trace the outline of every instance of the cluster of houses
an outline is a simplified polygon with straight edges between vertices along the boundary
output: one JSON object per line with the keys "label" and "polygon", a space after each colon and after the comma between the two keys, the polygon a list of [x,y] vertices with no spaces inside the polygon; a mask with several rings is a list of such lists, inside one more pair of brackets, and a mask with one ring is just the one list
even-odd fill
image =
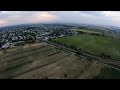
{"label": "cluster of houses", "polygon": [[26,27],[22,27],[16,28],[16,27],[6,31],[4,29],[4,32],[1,32],[0,41],[2,44],[0,48],[5,49],[3,48],[7,48],[14,47],[14,44],[19,41],[34,40],[37,42],[41,40],[46,40],[60,37],[64,37],[70,35],[75,35],[73,34],[77,35],[75,34],[77,33],[70,29],[72,29],[75,27],[69,27],[62,25],[64,26],[60,25],[61,26],[57,25],[42,25],[34,27],[32,26]]}
{"label": "cluster of houses", "polygon": [[15,46],[13,44],[8,42],[9,43],[5,43],[1,48],[2,49],[13,47]]}
{"label": "cluster of houses", "polygon": [[[40,24],[38,25],[22,26],[9,28],[5,28],[5,30],[3,29],[1,30],[0,28],[0,48],[6,48],[13,47],[15,43],[20,41],[35,40],[37,42],[39,42],[41,40],[47,40],[55,38],[59,38],[72,35],[77,35],[78,33],[76,29],[80,29],[79,28],[78,26],[73,26],[61,24]],[[120,40],[120,32],[114,31],[106,31],[108,30],[104,31],[104,33],[106,36],[110,36],[115,38],[119,38]]]}

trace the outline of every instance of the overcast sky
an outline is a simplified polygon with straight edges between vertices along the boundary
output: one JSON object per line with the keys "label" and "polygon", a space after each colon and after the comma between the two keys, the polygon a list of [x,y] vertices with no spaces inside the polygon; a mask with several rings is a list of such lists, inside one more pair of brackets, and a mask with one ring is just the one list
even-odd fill
{"label": "overcast sky", "polygon": [[49,23],[53,22],[53,23],[57,22],[74,23],[81,23],[92,24],[109,25],[116,26],[120,26],[120,12],[118,11],[0,11],[0,27],[3,26],[14,25],[18,24],[35,23]]}

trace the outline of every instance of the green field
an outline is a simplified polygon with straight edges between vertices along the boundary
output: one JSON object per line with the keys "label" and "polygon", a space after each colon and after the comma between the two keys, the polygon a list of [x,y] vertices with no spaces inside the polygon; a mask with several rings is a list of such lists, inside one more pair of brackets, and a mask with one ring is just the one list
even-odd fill
{"label": "green field", "polygon": [[93,54],[100,55],[102,53],[106,54],[107,55],[111,56],[112,59],[116,59],[120,60],[120,40],[115,40],[112,38],[105,37],[93,35],[87,34],[80,34],[82,35],[73,36],[69,36],[61,38],[56,39],[52,40],[55,41],[63,43],[67,45],[68,46],[73,45],[71,46],[76,46],[74,47],[80,48],[85,51]]}
{"label": "green field", "polygon": [[80,32],[87,33],[91,33],[96,34],[103,35],[104,32],[99,30],[94,30],[90,29],[92,30],[80,29],[76,29],[73,31],[77,31],[79,33]]}

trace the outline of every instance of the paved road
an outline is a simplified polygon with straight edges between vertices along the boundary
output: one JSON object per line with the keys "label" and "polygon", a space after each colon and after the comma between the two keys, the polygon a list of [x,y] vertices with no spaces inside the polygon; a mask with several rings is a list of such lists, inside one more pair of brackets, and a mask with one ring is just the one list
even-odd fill
{"label": "paved road", "polygon": [[90,58],[88,59],[94,60],[100,63],[115,69],[120,70],[120,60],[117,60],[107,59],[97,56],[90,54],[91,53],[82,52],[79,54],[75,54],[77,53],[77,51],[69,48],[55,43],[48,41],[42,41],[45,42],[54,46],[58,48],[62,49],[66,51],[77,55],[78,56],[85,58]]}

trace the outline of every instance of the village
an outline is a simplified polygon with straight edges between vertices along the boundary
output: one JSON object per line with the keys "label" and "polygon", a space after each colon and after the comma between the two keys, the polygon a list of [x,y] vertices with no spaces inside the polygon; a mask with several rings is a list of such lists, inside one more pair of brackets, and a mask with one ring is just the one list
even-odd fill
{"label": "village", "polygon": [[[10,27],[0,28],[0,50],[8,48],[10,48],[20,45],[22,45],[33,42],[40,42],[42,40],[48,40],[52,39],[57,38],[68,36],[76,35],[80,33],[80,28],[82,31],[83,34],[83,30],[82,29],[86,29],[86,26],[75,25],[69,24],[70,25],[64,24],[27,24],[29,25],[14,26]],[[119,39],[119,35],[115,34],[118,31],[114,32],[116,31],[105,30],[107,31],[102,31],[104,32],[103,36],[112,37],[116,39]],[[95,32],[95,34],[100,34],[101,36],[101,32],[98,31],[98,33]],[[88,29],[87,33],[89,31]],[[92,33],[93,34],[94,30]],[[89,30],[89,27],[88,28]]]}
{"label": "village", "polygon": [[[14,27],[0,28],[0,52],[1,58],[0,56],[1,62],[0,60],[1,65],[0,72],[0,78],[2,79],[11,78],[9,79],[26,78],[39,78],[43,79],[58,78],[63,78],[67,79],[72,78],[104,78],[120,78],[119,76],[120,76],[119,70],[120,66],[119,56],[120,54],[114,54],[114,52],[118,52],[119,53],[119,42],[109,37],[110,36],[106,37],[107,36],[109,32],[106,32],[105,35],[99,31],[92,29],[88,29],[77,26],[68,25],[62,24],[42,24],[38,25],[34,25],[18,26]],[[109,73],[110,77],[106,76],[106,73],[104,73],[105,70],[108,74]],[[105,49],[107,49],[106,46],[108,47],[108,52],[104,52]],[[118,49],[114,49],[114,47],[118,47]],[[94,71],[98,73],[90,72]],[[111,45],[113,47],[110,47],[110,43]],[[111,71],[109,70],[114,70],[115,71]],[[113,77],[114,72],[115,76]]]}
{"label": "village", "polygon": [[22,26],[17,28],[18,27],[13,28],[13,27],[6,30],[4,30],[0,31],[0,49],[3,50],[1,49],[11,48],[16,46],[20,44],[17,43],[26,43],[30,41],[35,42],[39,42],[41,40],[47,40],[55,38],[68,36],[78,34],[73,30],[71,30],[77,28],[77,27],[61,25],[51,25],[47,24],[49,25],[42,25],[36,26],[38,25],[28,26],[24,26],[26,27]]}

